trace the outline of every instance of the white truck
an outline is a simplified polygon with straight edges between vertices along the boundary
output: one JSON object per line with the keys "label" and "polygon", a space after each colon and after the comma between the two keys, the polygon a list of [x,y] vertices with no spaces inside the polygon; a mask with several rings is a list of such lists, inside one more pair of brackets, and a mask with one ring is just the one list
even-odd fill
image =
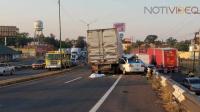
{"label": "white truck", "polygon": [[0,74],[3,75],[12,75],[15,71],[15,67],[10,65],[6,63],[0,63]]}
{"label": "white truck", "polygon": [[109,72],[116,73],[119,69],[119,60],[122,56],[123,52],[122,47],[122,43],[118,33],[116,29],[114,28],[111,28],[107,29],[87,30],[87,41],[88,45],[87,49],[88,53],[88,62],[91,66],[92,70],[92,72]]}

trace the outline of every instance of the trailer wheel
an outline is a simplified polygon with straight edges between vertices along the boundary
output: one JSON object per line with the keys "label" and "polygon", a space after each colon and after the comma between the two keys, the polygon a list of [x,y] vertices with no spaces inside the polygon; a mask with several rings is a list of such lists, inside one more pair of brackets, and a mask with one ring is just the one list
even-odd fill
{"label": "trailer wheel", "polygon": [[117,74],[121,74],[122,72],[120,69],[119,65],[116,69],[117,73]]}

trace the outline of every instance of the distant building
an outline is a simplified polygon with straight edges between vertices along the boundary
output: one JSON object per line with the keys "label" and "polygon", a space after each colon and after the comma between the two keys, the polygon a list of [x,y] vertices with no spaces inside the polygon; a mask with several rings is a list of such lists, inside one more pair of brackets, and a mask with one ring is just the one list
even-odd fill
{"label": "distant building", "polygon": [[127,38],[124,39],[122,44],[123,48],[124,51],[128,50],[128,48],[132,46],[132,44],[131,39]]}
{"label": "distant building", "polygon": [[25,58],[32,57],[41,56],[45,56],[45,54],[49,51],[53,51],[54,49],[53,45],[45,44],[39,44],[31,43],[29,44],[23,48],[18,49],[22,51],[22,56]]}
{"label": "distant building", "polygon": [[191,58],[194,58],[195,56],[195,59],[199,59],[200,57],[199,58],[200,50],[200,34],[198,31],[197,33],[196,31],[195,36],[193,40],[191,40],[191,45],[189,47],[189,51],[191,54]]}
{"label": "distant building", "polygon": [[21,52],[14,50],[13,49],[3,45],[0,45],[0,62],[10,61],[15,60],[20,58],[21,54]]}

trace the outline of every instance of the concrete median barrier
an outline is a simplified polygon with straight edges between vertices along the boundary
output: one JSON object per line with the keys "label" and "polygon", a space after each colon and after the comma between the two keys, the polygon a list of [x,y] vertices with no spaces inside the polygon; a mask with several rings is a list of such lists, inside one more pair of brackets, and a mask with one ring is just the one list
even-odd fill
{"label": "concrete median barrier", "polygon": [[[167,93],[168,95],[171,94],[171,97],[168,97],[168,102],[165,102],[166,105],[167,103],[168,108],[167,106],[166,110],[171,112],[174,111],[178,110],[179,111],[183,111],[183,110],[187,112],[199,112],[200,110],[200,100],[197,95],[192,94],[189,90],[173,80],[160,74],[158,75],[154,75],[154,79],[159,81],[162,89],[160,94],[164,94],[162,93],[164,92],[165,96]],[[164,91],[162,90],[166,90]]]}
{"label": "concrete median barrier", "polygon": [[60,75],[65,72],[70,71],[79,67],[80,66],[75,66],[77,67],[74,67],[67,69],[59,71],[55,71],[47,72],[39,74],[32,75],[19,77],[10,79],[8,79],[0,81],[0,86],[5,86],[18,83],[24,82],[32,80],[39,79],[47,77],[56,75]]}
{"label": "concrete median barrier", "polygon": [[14,67],[16,68],[14,69],[18,70],[29,69],[33,67],[30,65],[19,65]]}

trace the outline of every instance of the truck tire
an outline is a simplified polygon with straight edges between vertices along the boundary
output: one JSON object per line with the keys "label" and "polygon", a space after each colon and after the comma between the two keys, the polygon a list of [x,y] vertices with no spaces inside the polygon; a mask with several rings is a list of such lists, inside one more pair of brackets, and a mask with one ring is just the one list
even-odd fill
{"label": "truck tire", "polygon": [[122,71],[121,71],[119,66],[117,66],[116,71],[117,74],[122,74]]}

